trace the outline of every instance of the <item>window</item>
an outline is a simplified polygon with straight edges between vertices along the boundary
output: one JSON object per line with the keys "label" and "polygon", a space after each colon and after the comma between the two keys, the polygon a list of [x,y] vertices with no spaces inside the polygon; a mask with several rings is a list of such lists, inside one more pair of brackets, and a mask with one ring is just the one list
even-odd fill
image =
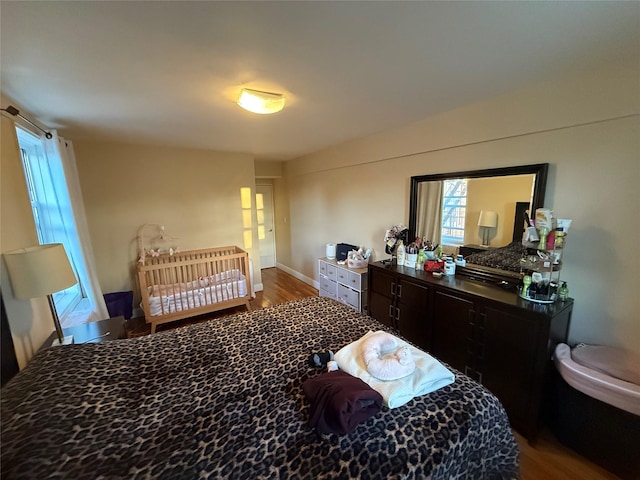
{"label": "window", "polygon": [[467,196],[467,179],[444,180],[442,221],[442,236],[441,240],[443,244],[452,245],[459,245],[464,243],[464,232],[466,212]]}
{"label": "window", "polygon": [[[55,243],[60,243],[64,245],[77,278],[78,274],[68,239],[65,224],[65,220],[56,196],[52,176],[41,139],[18,127],[16,127],[17,135],[35,224],[40,244]],[[67,289],[53,294],[56,309],[61,320],[76,307],[84,295],[82,286],[79,281],[77,284]]]}

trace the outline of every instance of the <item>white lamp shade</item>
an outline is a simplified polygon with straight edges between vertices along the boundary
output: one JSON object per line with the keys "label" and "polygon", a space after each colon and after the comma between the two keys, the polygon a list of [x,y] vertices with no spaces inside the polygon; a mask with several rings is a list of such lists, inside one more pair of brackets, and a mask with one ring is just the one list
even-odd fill
{"label": "white lamp shade", "polygon": [[498,220],[498,216],[496,212],[492,211],[481,211],[478,222],[478,226],[487,227],[497,227]]}
{"label": "white lamp shade", "polygon": [[4,253],[4,257],[13,290],[14,296],[19,299],[27,299],[45,296],[65,289],[77,283],[76,278],[62,244],[56,243],[24,248]]}
{"label": "white lamp shade", "polygon": [[279,112],[284,108],[285,100],[284,96],[280,94],[243,88],[239,98],[237,104],[246,110],[260,114],[270,114]]}

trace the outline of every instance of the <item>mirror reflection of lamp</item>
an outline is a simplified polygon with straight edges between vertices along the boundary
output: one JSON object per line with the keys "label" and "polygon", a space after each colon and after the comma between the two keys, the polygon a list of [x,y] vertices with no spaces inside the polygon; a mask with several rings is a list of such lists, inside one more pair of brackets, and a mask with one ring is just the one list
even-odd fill
{"label": "mirror reflection of lamp", "polygon": [[24,248],[3,253],[14,295],[18,299],[28,299],[47,296],[52,315],[57,337],[52,346],[73,343],[73,336],[64,337],[52,295],[57,292],[64,290],[76,284],[77,280],[71,266],[63,245],[56,243]]}
{"label": "mirror reflection of lamp", "polygon": [[478,225],[483,229],[482,242],[482,246],[489,247],[489,236],[491,228],[496,228],[498,223],[498,216],[496,212],[492,211],[485,211],[481,211],[479,216]]}

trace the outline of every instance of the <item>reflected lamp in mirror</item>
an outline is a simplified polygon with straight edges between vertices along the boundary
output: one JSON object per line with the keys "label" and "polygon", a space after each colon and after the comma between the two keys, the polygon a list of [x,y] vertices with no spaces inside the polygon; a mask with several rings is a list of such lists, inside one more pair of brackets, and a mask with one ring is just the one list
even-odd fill
{"label": "reflected lamp in mirror", "polygon": [[482,246],[489,246],[489,236],[491,228],[496,228],[498,223],[498,216],[496,212],[492,211],[485,211],[481,211],[479,216],[478,225],[483,229],[482,236],[483,240],[482,242]]}
{"label": "reflected lamp in mirror", "polygon": [[29,299],[47,296],[57,336],[52,346],[69,343],[73,343],[73,336],[64,337],[52,295],[55,293],[75,285],[77,281],[63,245],[59,243],[23,248],[4,253],[4,257],[11,283],[14,295],[18,299]]}

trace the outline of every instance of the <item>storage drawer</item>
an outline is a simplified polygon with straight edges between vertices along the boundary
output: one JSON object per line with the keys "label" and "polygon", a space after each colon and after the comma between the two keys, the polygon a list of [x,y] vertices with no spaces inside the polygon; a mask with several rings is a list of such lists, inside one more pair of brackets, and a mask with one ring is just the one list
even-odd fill
{"label": "storage drawer", "polygon": [[352,288],[356,290],[361,291],[366,290],[367,286],[368,278],[368,273],[359,274],[355,272],[349,271],[348,281],[348,285]]}
{"label": "storage drawer", "polygon": [[349,276],[351,272],[345,269],[337,267],[336,279],[338,283],[342,284],[343,285],[349,285]]}
{"label": "storage drawer", "polygon": [[319,278],[320,290],[324,290],[328,292],[332,292],[333,295],[332,298],[335,298],[337,293],[336,282],[326,277],[321,275]]}
{"label": "storage drawer", "polygon": [[319,264],[318,271],[320,275],[328,276],[327,275],[327,264],[325,261],[321,260],[319,260]]}
{"label": "storage drawer", "polygon": [[346,304],[360,311],[360,292],[353,290],[346,286],[338,283],[338,301]]}
{"label": "storage drawer", "polygon": [[337,299],[337,294],[335,290],[333,291],[331,291],[325,290],[321,288],[319,291],[319,295],[322,297],[326,297],[331,298],[335,300]]}
{"label": "storage drawer", "polygon": [[334,265],[326,263],[326,274],[328,278],[335,281],[337,278],[337,267]]}

